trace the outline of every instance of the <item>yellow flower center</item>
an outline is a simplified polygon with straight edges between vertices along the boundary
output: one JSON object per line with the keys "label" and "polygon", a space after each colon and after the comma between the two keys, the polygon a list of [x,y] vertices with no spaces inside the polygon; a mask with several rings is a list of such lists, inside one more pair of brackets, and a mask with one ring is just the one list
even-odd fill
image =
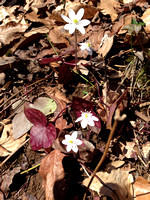
{"label": "yellow flower center", "polygon": [[73,142],[73,140],[71,140],[68,142],[72,144]]}
{"label": "yellow flower center", "polygon": [[72,21],[76,24],[79,22],[77,21],[79,20],[75,19]]}
{"label": "yellow flower center", "polygon": [[89,43],[87,43],[87,47],[90,47],[92,45]]}
{"label": "yellow flower center", "polygon": [[88,118],[88,114],[86,112],[85,117],[86,118]]}

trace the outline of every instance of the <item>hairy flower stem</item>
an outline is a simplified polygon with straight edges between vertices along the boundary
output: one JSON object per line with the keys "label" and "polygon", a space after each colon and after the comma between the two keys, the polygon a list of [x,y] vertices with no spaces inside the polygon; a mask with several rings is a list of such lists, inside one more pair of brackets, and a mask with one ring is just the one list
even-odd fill
{"label": "hairy flower stem", "polygon": [[74,34],[75,36],[75,61],[77,72],[79,70],[77,64],[77,31],[76,29]]}

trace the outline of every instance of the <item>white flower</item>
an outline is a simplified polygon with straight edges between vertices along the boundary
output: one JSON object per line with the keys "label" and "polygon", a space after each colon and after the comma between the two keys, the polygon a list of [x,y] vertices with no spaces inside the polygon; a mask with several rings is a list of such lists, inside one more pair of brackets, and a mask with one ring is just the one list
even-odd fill
{"label": "white flower", "polygon": [[90,24],[90,21],[86,19],[81,20],[82,16],[83,18],[84,13],[84,9],[82,7],[77,13],[76,15],[75,13],[71,8],[69,11],[69,18],[61,14],[61,17],[64,18],[62,19],[68,23],[68,25],[67,23],[64,27],[65,30],[69,30],[69,32],[70,34],[75,33],[73,32],[77,29],[83,34],[85,34],[85,31],[84,26],[86,26]]}
{"label": "white flower", "polygon": [[97,117],[93,116],[94,115],[90,112],[82,112],[81,115],[75,122],[77,122],[81,121],[81,126],[82,128],[86,128],[88,126],[86,125],[93,126],[95,125],[94,121],[99,121],[99,119]]}
{"label": "white flower", "polygon": [[91,44],[88,42],[84,42],[86,43],[79,43],[80,46],[81,44],[80,49],[83,50],[87,50],[88,54],[91,55],[92,55],[93,51],[97,51],[96,50],[92,48]]}
{"label": "white flower", "polygon": [[66,149],[67,151],[68,152],[72,150],[76,153],[78,152],[78,147],[77,146],[82,144],[82,141],[79,139],[77,139],[77,133],[78,135],[77,131],[75,131],[71,134],[73,135],[66,134],[65,137],[65,139],[61,142],[65,145],[67,145]]}

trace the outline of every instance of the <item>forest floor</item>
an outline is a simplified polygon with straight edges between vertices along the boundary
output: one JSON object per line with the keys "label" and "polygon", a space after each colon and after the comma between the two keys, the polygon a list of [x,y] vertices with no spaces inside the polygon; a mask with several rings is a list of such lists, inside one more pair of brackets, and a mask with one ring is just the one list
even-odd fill
{"label": "forest floor", "polygon": [[[9,1],[3,0],[0,4],[0,86],[0,200],[80,200],[84,199],[95,200],[119,200],[146,200],[150,199],[150,78],[150,2],[146,0],[103,0],[99,1],[91,0],[84,1],[74,0],[59,1],[55,0],[24,0],[20,1],[14,0]],[[71,136],[77,133],[77,138]],[[84,22],[77,26],[79,21]],[[74,26],[76,30],[72,31]],[[83,21],[85,19],[90,21]]]}

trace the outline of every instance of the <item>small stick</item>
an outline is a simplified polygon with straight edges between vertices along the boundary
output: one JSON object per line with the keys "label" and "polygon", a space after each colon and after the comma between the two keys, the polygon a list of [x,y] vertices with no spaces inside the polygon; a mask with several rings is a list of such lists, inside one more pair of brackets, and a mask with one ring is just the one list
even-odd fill
{"label": "small stick", "polygon": [[84,200],[86,199],[86,195],[89,188],[97,172],[105,159],[107,154],[110,143],[115,132],[119,121],[121,121],[125,119],[126,115],[124,115],[120,117],[120,111],[121,110],[117,109],[115,115],[115,120],[112,128],[108,139],[106,145],[105,150],[102,157],[101,158],[94,171],[91,177],[90,181],[88,185],[85,193],[83,199]]}

